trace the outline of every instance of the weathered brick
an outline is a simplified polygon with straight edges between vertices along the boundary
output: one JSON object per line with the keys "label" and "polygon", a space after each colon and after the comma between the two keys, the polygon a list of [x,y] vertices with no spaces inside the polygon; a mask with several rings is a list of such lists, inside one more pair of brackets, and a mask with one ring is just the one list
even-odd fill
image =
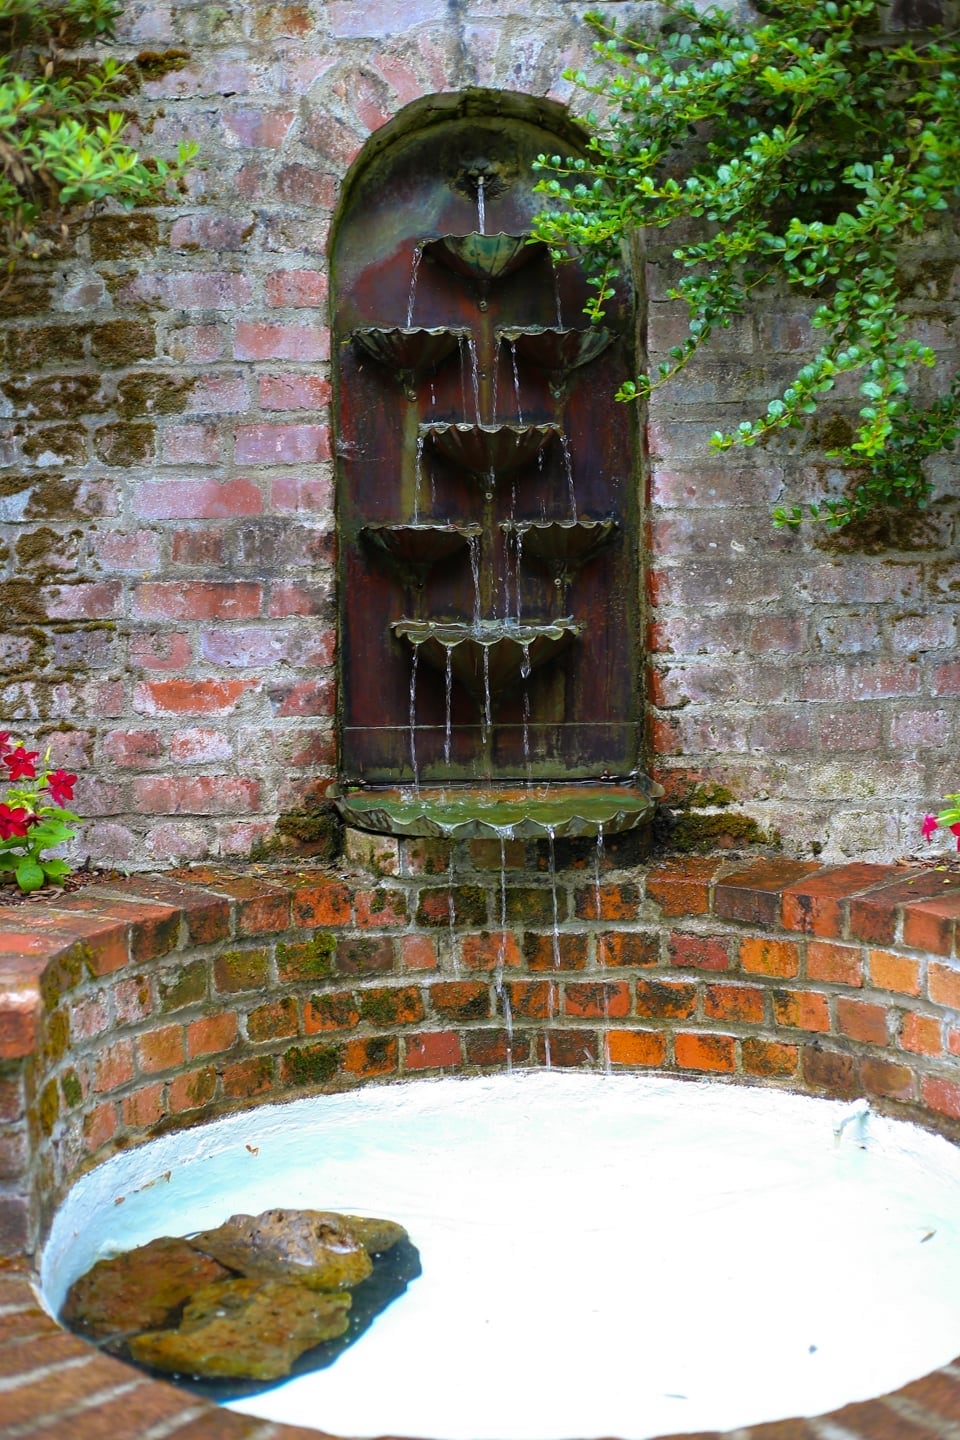
{"label": "weathered brick", "polygon": [[736,1069],[736,1040],[733,1036],[693,1032],[682,1032],[675,1035],[674,1048],[676,1063],[680,1068],[707,1072],[730,1073]]}

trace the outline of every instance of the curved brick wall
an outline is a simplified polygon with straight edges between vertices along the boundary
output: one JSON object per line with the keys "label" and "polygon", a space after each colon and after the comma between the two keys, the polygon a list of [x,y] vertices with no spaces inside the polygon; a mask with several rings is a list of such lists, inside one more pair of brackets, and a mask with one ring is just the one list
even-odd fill
{"label": "curved brick wall", "polygon": [[[344,875],[317,869],[254,876],[212,868],[91,886],[50,905],[0,908],[0,1241],[9,1258],[0,1274],[0,1410],[7,1436],[138,1437],[161,1432],[181,1440],[312,1435],[217,1411],[162,1383],[150,1381],[60,1331],[38,1307],[30,1283],[30,1259],[56,1202],[80,1169],[165,1127],[189,1124],[244,1105],[413,1075],[501,1068],[505,1063],[554,1065],[641,1067],[778,1086],[837,1097],[869,1096],[879,1107],[956,1136],[960,1131],[960,971],[955,934],[960,907],[960,873],[858,864],[830,868],[797,861],[692,859],[626,868],[611,841],[598,878],[591,847],[572,847],[556,877],[557,945],[553,941],[554,884],[537,847],[509,846],[506,884],[501,891],[499,845],[458,847],[452,888],[447,848],[426,842],[370,844],[365,867]],[[838,1436],[952,1436],[960,1419],[960,1361],[881,1400],[847,1407],[824,1420],[777,1422],[741,1434],[833,1440]],[[496,982],[500,957],[514,1025],[510,1041]]]}

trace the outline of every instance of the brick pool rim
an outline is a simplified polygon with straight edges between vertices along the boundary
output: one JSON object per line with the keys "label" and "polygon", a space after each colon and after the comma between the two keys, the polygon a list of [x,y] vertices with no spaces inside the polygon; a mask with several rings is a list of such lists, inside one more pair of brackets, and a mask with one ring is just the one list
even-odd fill
{"label": "brick pool rim", "polygon": [[[603,1067],[763,1085],[834,1098],[865,1096],[882,1111],[960,1140],[960,872],[949,868],[823,864],[766,856],[708,856],[625,865],[612,845],[595,874],[586,848],[573,848],[553,877],[536,845],[509,846],[503,881],[498,842],[456,846],[455,884],[449,884],[450,847],[443,842],[354,842],[353,865],[337,868],[202,867],[96,884],[43,905],[0,906],[0,1254],[0,1385],[5,1437],[131,1440],[305,1440],[319,1433],[225,1412],[124,1365],[60,1329],[38,1303],[33,1262],[53,1212],[74,1178],[118,1149],[248,1106],[417,1076],[487,1073],[514,1066]],[[736,1431],[739,1440],[815,1440],[954,1437],[960,1417],[960,1358],[892,1393],[814,1418],[774,1421]],[[508,1033],[494,980],[500,963],[514,1023]]]}

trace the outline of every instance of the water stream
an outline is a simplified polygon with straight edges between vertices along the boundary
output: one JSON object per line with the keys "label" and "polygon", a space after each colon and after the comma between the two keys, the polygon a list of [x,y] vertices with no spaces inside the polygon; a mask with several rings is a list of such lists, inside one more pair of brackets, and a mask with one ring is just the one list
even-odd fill
{"label": "water stream", "polygon": [[411,671],[409,701],[409,720],[410,754],[414,790],[419,789],[419,776],[416,747],[416,699],[417,679],[420,643],[414,643],[412,649]]}
{"label": "water stream", "polygon": [[444,754],[445,764],[449,767],[451,759],[452,723],[452,647],[447,645],[445,656],[445,725]]}
{"label": "water stream", "polygon": [[511,357],[518,425],[523,426],[524,419],[521,402],[520,381],[517,359],[516,342],[512,340],[509,345]]}
{"label": "water stream", "polygon": [[477,177],[477,198],[478,220],[478,230],[481,235],[485,233],[485,178],[482,174]]}
{"label": "water stream", "polygon": [[408,297],[406,323],[407,328],[412,328],[417,286],[420,266],[423,254],[423,245],[416,244],[413,251],[410,283]]}

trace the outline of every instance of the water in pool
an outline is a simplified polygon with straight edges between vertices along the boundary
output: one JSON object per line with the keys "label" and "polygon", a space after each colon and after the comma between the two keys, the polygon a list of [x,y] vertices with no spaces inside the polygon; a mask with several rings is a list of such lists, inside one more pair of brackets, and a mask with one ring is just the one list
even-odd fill
{"label": "water in pool", "polygon": [[42,1261],[45,1300],[56,1313],[71,1282],[99,1258],[165,1235],[217,1226],[231,1214],[283,1206],[388,1216],[408,1227],[424,1272],[333,1365],[230,1406],[247,1413],[346,1435],[417,1435],[459,1440],[558,1440],[562,1437],[616,1435],[633,1440],[669,1432],[720,1429],[825,1410],[895,1388],[960,1353],[960,1151],[939,1137],[844,1105],[771,1091],[650,1077],[536,1073],[377,1087],[264,1108],[161,1139],[107,1162],[78,1183],[57,1215]]}

